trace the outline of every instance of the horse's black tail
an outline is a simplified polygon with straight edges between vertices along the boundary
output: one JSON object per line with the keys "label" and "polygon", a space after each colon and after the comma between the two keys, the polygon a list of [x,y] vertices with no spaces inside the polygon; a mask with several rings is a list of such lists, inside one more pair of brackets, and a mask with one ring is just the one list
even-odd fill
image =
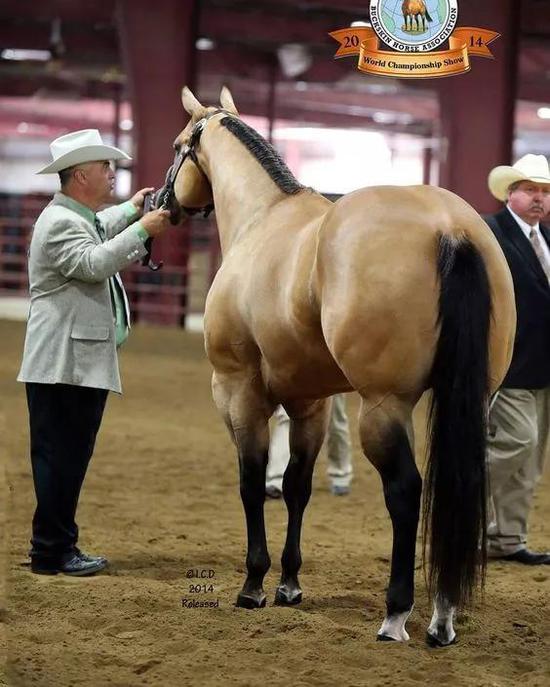
{"label": "horse's black tail", "polygon": [[477,581],[484,581],[486,558],[486,417],[488,393],[488,342],[491,308],[490,286],[484,262],[476,247],[467,239],[442,235],[439,242],[438,271],[440,279],[439,318],[440,330],[431,377],[433,394],[429,417],[430,445],[424,495],[424,547],[429,539],[430,547],[429,589],[447,599],[453,605],[463,605],[469,601]]}
{"label": "horse's black tail", "polygon": [[425,14],[425,15],[427,19],[429,22],[433,22],[433,20],[430,15],[427,8],[426,7]]}

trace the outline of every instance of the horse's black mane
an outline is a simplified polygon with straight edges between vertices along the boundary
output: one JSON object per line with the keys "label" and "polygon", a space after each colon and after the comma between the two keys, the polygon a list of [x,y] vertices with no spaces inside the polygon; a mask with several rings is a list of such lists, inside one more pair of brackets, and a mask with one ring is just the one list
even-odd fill
{"label": "horse's black mane", "polygon": [[245,146],[254,156],[281,190],[288,195],[297,193],[305,188],[295,178],[290,170],[275,149],[253,129],[241,120],[231,116],[225,116],[220,123],[242,142]]}

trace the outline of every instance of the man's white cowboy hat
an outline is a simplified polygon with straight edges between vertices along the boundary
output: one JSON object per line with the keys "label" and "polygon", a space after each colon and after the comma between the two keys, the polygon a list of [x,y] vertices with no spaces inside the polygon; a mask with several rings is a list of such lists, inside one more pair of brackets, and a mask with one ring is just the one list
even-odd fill
{"label": "man's white cowboy hat", "polygon": [[505,201],[507,198],[509,188],[513,183],[525,180],[541,184],[550,184],[550,171],[547,158],[543,155],[527,154],[521,158],[512,166],[497,166],[490,173],[488,179],[489,190],[498,200]]}
{"label": "man's white cowboy hat", "polygon": [[66,134],[54,140],[50,145],[53,161],[36,174],[46,174],[55,173],[78,164],[95,161],[110,160],[131,159],[126,153],[115,147],[104,145],[100,133],[97,129],[85,129]]}

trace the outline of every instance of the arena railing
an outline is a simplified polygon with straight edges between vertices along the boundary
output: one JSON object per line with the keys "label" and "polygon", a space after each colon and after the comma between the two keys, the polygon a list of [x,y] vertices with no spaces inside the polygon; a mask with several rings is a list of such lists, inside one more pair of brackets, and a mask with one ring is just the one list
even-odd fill
{"label": "arena railing", "polygon": [[[215,219],[194,218],[183,226],[173,230],[155,241],[153,252],[155,261],[163,260],[164,264],[161,270],[155,273],[137,263],[122,274],[131,306],[133,321],[184,327],[188,315],[199,315],[203,314],[206,295],[219,264],[220,252]],[[0,193],[0,298],[28,298],[27,252],[34,222],[52,196],[41,194],[12,194]]]}

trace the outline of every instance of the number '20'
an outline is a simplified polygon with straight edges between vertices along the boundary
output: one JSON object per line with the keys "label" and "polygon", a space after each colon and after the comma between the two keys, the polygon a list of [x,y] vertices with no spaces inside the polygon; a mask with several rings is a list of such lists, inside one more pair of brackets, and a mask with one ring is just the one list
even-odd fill
{"label": "number '20'", "polygon": [[351,36],[346,36],[345,39],[345,46],[343,46],[347,48],[352,47],[358,47],[359,43],[359,39],[357,35],[353,35]]}

